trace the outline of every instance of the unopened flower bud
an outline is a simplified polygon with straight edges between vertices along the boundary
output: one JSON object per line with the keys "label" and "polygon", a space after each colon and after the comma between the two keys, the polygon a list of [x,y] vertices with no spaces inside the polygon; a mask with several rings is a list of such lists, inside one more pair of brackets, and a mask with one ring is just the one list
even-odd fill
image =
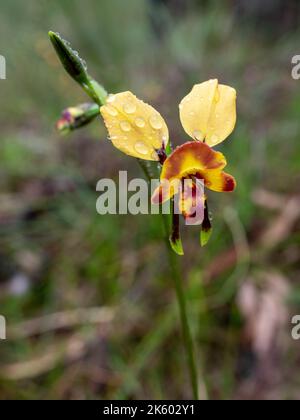
{"label": "unopened flower bud", "polygon": [[81,84],[88,84],[89,78],[87,72],[87,68],[85,63],[79,56],[77,52],[72,49],[69,43],[65,40],[57,33],[50,31],[49,36],[55,50],[63,66],[70,76],[74,79]]}
{"label": "unopened flower bud", "polygon": [[88,103],[82,104],[74,107],[70,107],[66,109],[62,112],[61,118],[56,122],[56,127],[61,133],[65,134],[76,129],[84,126],[91,122],[95,117],[99,115],[99,106],[95,104]]}
{"label": "unopened flower bud", "polygon": [[85,61],[79,56],[78,52],[72,49],[70,43],[62,38],[59,34],[49,30],[49,36],[53,46],[63,66],[67,72],[76,82],[80,84],[87,94],[99,105],[103,105],[105,102],[107,97],[107,93],[103,86],[88,75],[87,68]]}

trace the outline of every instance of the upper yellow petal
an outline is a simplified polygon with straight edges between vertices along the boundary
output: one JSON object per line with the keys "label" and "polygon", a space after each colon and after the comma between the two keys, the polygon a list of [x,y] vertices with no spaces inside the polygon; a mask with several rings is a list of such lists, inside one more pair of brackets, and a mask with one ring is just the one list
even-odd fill
{"label": "upper yellow petal", "polygon": [[192,90],[182,101],[180,105],[180,116],[181,122],[186,133],[196,140],[200,141],[204,141],[211,147],[223,141],[230,135],[234,128],[236,121],[236,90],[226,85],[219,84],[217,79],[213,79],[194,86]]}
{"label": "upper yellow petal", "polygon": [[230,135],[234,129],[236,122],[236,90],[231,87],[225,85],[219,84],[217,90],[215,98],[213,102],[207,128],[206,143],[212,147],[226,139]]}
{"label": "upper yellow petal", "polygon": [[135,95],[130,92],[125,92],[112,95],[110,95],[105,105],[99,109],[109,133],[110,138],[115,147],[128,155],[142,159],[155,161],[159,159],[156,150],[160,149],[168,143],[169,137],[168,127],[159,112],[149,105],[138,99]]}

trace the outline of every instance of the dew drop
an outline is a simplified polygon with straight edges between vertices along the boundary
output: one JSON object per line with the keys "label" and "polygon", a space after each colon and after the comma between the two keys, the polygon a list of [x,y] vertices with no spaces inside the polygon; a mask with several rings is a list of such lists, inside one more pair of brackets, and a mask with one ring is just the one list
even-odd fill
{"label": "dew drop", "polygon": [[107,113],[112,116],[114,117],[118,115],[118,113],[116,109],[110,106],[107,106],[106,109]]}
{"label": "dew drop", "polygon": [[136,109],[136,105],[133,103],[127,102],[129,103],[126,103],[123,107],[124,111],[126,112],[124,113],[131,114],[135,113]]}
{"label": "dew drop", "polygon": [[140,118],[136,118],[135,123],[137,126],[137,127],[142,128],[145,126],[145,122],[144,119],[139,117]]}
{"label": "dew drop", "polygon": [[131,126],[129,122],[125,121],[123,121],[120,123],[120,127],[123,131],[128,132],[131,130]]}
{"label": "dew drop", "polygon": [[147,146],[144,142],[140,141],[136,143],[134,147],[135,147],[136,152],[141,154],[143,155],[147,155],[149,151],[149,150]]}
{"label": "dew drop", "polygon": [[211,141],[213,144],[217,144],[219,141],[219,137],[216,135],[212,135],[211,137]]}
{"label": "dew drop", "polygon": [[107,99],[106,102],[109,103],[113,103],[115,101],[116,97],[114,94],[109,94]]}
{"label": "dew drop", "polygon": [[163,125],[162,119],[158,116],[157,115],[153,115],[149,120],[150,124],[152,127],[153,128],[157,130],[161,129]]}
{"label": "dew drop", "polygon": [[193,136],[196,140],[201,141],[205,140],[204,139],[204,135],[200,130],[196,130],[195,132],[194,130]]}

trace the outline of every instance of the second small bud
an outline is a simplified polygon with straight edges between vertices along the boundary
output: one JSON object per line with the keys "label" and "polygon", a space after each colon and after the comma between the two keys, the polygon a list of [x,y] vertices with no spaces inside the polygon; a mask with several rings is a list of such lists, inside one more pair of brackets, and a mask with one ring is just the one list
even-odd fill
{"label": "second small bud", "polygon": [[74,107],[70,107],[66,109],[62,112],[61,118],[57,121],[56,126],[57,130],[62,134],[66,134],[74,130],[84,126],[88,124],[95,118],[99,115],[99,106],[95,104],[90,103],[86,103]]}

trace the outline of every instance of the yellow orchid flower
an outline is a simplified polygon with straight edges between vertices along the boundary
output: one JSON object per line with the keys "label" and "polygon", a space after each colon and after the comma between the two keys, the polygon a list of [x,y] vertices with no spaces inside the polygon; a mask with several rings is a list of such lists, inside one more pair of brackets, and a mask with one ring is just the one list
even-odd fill
{"label": "yellow orchid flower", "polygon": [[[105,105],[99,108],[113,144],[116,148],[129,155],[142,159],[155,161],[160,159],[158,151],[165,148],[169,140],[168,128],[162,116],[154,108],[140,100],[130,92],[124,92],[109,96]],[[236,121],[236,90],[226,85],[219,84],[217,79],[213,79],[194,86],[192,90],[182,101],[179,106],[181,122],[186,133],[195,140],[204,142],[212,147],[221,142],[230,135],[234,128]]]}
{"label": "yellow orchid flower", "polygon": [[[180,183],[185,179],[198,179],[203,180],[204,186],[211,190],[219,192],[229,192],[233,191],[236,185],[235,179],[230,175],[224,172],[223,169],[227,163],[223,154],[214,150],[204,143],[191,141],[179,146],[163,163],[160,179],[160,185],[157,187],[152,196],[152,202],[155,204],[163,203],[171,198],[177,193],[181,194],[179,202],[185,201],[183,214],[187,220],[193,217],[188,208],[195,208],[190,201],[186,200],[180,187]],[[201,203],[196,204],[204,207],[204,196],[203,193]],[[197,186],[194,182],[193,187],[195,192]]]}
{"label": "yellow orchid flower", "polygon": [[[234,177],[222,171],[227,163],[223,153],[214,151],[211,147],[225,140],[233,130],[236,122],[236,90],[226,85],[219,84],[217,79],[213,79],[194,86],[192,90],[182,101],[179,106],[181,120],[184,130],[196,141],[191,141],[180,146],[167,157],[165,151],[169,138],[168,128],[163,118],[154,108],[140,100],[130,92],[124,92],[109,96],[105,105],[99,109],[103,117],[111,139],[115,147],[127,154],[142,159],[160,161],[162,165],[160,186],[156,189],[152,197],[152,203],[163,203],[176,194],[180,192],[180,207],[184,216],[188,219],[192,216],[189,211],[195,203],[194,197],[198,186],[194,183],[192,189],[192,196],[188,198],[181,187],[183,179],[203,179],[205,187],[214,191],[223,192],[233,191],[236,185]],[[200,204],[198,205],[204,206],[204,194]],[[168,182],[171,188],[164,188]]]}

